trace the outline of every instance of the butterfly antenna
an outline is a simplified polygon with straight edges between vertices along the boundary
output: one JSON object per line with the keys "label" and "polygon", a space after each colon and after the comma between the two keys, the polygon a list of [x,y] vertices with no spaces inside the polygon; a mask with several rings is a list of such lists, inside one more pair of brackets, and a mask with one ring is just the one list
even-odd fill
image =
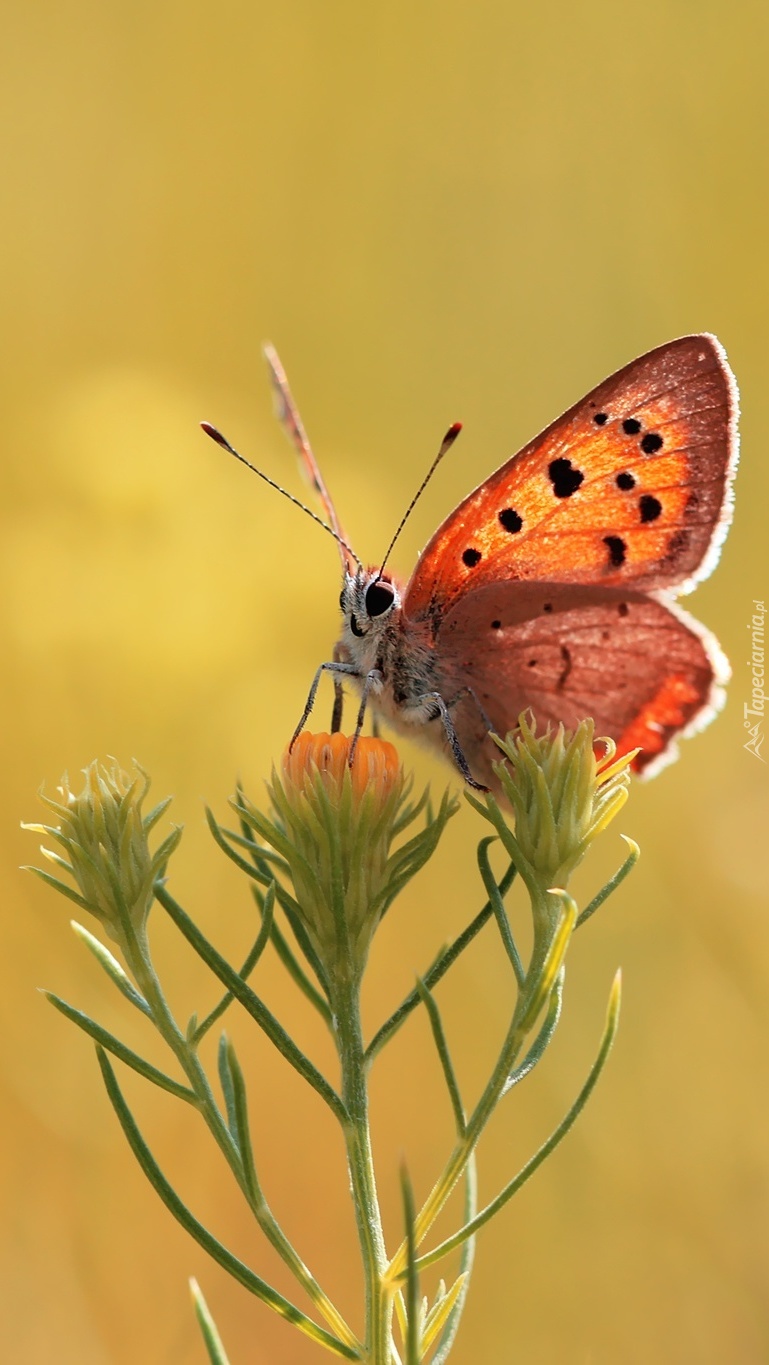
{"label": "butterfly antenna", "polygon": [[[282,363],[275,349],[270,342],[263,344],[263,353],[268,366],[273,392],[276,415],[299,457],[301,466],[313,489],[320,499],[321,505],[340,547],[347,547],[347,542],[332,499],[324,481],[304,428],[297,406],[293,398]],[[343,568],[349,568],[349,562],[342,552]]]}
{"label": "butterfly antenna", "polygon": [[277,491],[306,514],[334,538],[342,551],[345,567],[353,561],[362,572],[362,564],[350,546],[333,526],[328,525],[325,521],[293,495],[251,463],[237,451],[218,429],[208,422],[204,421],[200,423],[202,429],[208,436],[271,487]]}
{"label": "butterfly antenna", "polygon": [[394,547],[409,517],[436,470],[440,462],[454,444],[462,429],[462,423],[456,422],[449,428],[444,437],[439,450],[432,464],[406,510],[398,526],[380,566],[378,578],[382,575]]}

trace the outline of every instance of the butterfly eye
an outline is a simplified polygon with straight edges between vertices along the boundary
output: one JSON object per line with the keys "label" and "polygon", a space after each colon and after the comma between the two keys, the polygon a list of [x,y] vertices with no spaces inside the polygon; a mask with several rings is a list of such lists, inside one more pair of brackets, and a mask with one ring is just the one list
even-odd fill
{"label": "butterfly eye", "polygon": [[366,611],[370,617],[375,617],[384,613],[393,605],[394,595],[392,588],[387,584],[380,582],[375,582],[370,585],[366,591],[365,598]]}

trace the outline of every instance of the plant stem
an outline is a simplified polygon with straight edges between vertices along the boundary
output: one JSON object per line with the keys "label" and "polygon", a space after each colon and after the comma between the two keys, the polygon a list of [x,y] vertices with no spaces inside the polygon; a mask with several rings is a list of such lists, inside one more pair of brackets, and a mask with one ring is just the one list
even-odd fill
{"label": "plant stem", "polygon": [[385,1283],[387,1259],[372,1156],[368,1107],[367,1070],[360,1014],[360,973],[349,963],[349,970],[339,970],[333,977],[333,1006],[337,1046],[341,1065],[342,1099],[349,1118],[343,1125],[349,1170],[364,1271],[366,1305],[365,1354],[363,1358],[369,1365],[391,1365],[393,1357],[391,1333],[394,1287]]}
{"label": "plant stem", "polygon": [[244,1160],[222,1116],[197,1053],[180,1030],[169,1008],[153,965],[146,936],[134,936],[125,946],[126,958],[142,993],[149,1005],[153,1022],[181,1065],[195,1094],[199,1111],[217,1143],[263,1231],[328,1323],[347,1345],[357,1349],[358,1342],[341,1315],[321,1288],[275,1220],[257,1182],[256,1189],[252,1188],[247,1177]]}
{"label": "plant stem", "polygon": [[[504,1091],[516,1060],[536,1020],[529,1017],[529,1004],[539,989],[553,951],[555,922],[552,908],[544,895],[540,895],[535,911],[539,912],[539,932],[535,932],[535,942],[532,957],[505,1040],[491,1076],[451,1154],[441,1175],[434,1186],[415,1221],[415,1243],[419,1245],[446,1203],[473,1152],[486,1125]],[[398,1249],[386,1272],[389,1284],[398,1283],[406,1267],[406,1245],[404,1241]],[[562,944],[557,964],[559,968],[568,938]],[[576,913],[575,906],[571,915],[571,931]],[[544,926],[550,925],[550,939]]]}

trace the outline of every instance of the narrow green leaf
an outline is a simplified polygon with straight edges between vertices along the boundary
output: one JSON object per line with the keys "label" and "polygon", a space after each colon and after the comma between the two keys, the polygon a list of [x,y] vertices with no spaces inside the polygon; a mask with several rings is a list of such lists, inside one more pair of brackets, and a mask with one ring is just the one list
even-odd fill
{"label": "narrow green leaf", "polygon": [[431,1251],[418,1258],[417,1266],[420,1270],[435,1263],[475,1234],[486,1223],[511,1199],[559,1144],[571,1128],[587,1102],[607,1061],[618,1028],[621,991],[621,974],[619,970],[615,976],[610,995],[605,1025],[598,1054],[587,1078],[575,1101],[561,1122],[537,1152],[505,1187],[497,1197],[457,1232]]}
{"label": "narrow green leaf", "polygon": [[535,1041],[524,1060],[510,1075],[502,1092],[502,1097],[535,1068],[544,1053],[556,1029],[561,1013],[565,967],[562,966],[549,1000],[545,1020]]}
{"label": "narrow green leaf", "polygon": [[[246,980],[257,964],[270,937],[272,928],[275,897],[275,882],[269,887],[261,905],[262,921],[259,933],[238,974],[242,980]],[[194,1028],[189,1036],[189,1040],[193,1046],[197,1046],[210,1027],[222,1016],[235,997],[228,990],[219,1002],[201,1022]]]}
{"label": "narrow green leaf", "polygon": [[85,899],[70,887],[43,869],[30,865],[23,865],[19,870],[32,872],[49,886],[73,901],[79,908],[93,914],[93,909]]}
{"label": "narrow green leaf", "polygon": [[251,1016],[278,1050],[316,1091],[342,1124],[347,1121],[347,1112],[340,1098],[325,1078],[314,1065],[298,1048],[282,1026],[260,999],[210,943],[159,881],[155,887],[156,897],[193,948]]}
{"label": "narrow green leaf", "polygon": [[251,1144],[245,1081],[233,1044],[230,1040],[226,1040],[226,1047],[232,1099],[233,1113],[231,1127],[240,1152],[243,1170],[249,1192],[254,1203],[261,1201],[261,1193],[254,1163],[253,1152]]}
{"label": "narrow green leaf", "polygon": [[41,845],[40,852],[46,859],[49,862],[69,875],[74,875],[74,870],[72,864],[52,850]]}
{"label": "narrow green leaf", "polygon": [[[476,1240],[471,1234],[463,1244],[460,1261],[460,1275],[462,1279],[460,1290],[441,1335],[432,1365],[444,1365],[454,1343],[466,1301],[475,1254]],[[464,1215],[465,1223],[469,1223],[475,1216],[477,1211],[477,1165],[474,1152],[468,1161],[465,1172],[465,1196]]]}
{"label": "narrow green leaf", "polygon": [[[420,797],[415,802],[411,802],[403,807],[400,814],[393,824],[392,829],[392,836],[395,840],[419,815],[428,804],[430,795],[429,787],[425,787]],[[428,819],[432,820],[432,815],[430,811]],[[404,796],[407,791],[404,787]]]}
{"label": "narrow green leaf", "polygon": [[189,1282],[194,1308],[201,1330],[208,1354],[210,1365],[230,1365],[218,1331],[198,1284],[194,1276]]}
{"label": "narrow green leaf", "polygon": [[[315,987],[301,966],[277,923],[273,920],[270,933],[271,941],[280,960],[301,991],[319,1013],[329,1028],[333,1029],[333,1016],[327,1001]],[[257,888],[253,886],[252,891],[257,896]]]}
{"label": "narrow green leaf", "polygon": [[142,824],[146,833],[149,833],[172,802],[173,797],[168,796],[155,805],[150,812],[142,818]]}
{"label": "narrow green leaf", "polygon": [[[491,917],[493,912],[491,904],[489,900],[465,929],[439,957],[422,979],[428,990],[432,990]],[[405,1021],[408,1016],[420,1002],[419,992],[415,987],[373,1037],[367,1048],[365,1058],[367,1065],[371,1063],[376,1055]],[[498,886],[500,895],[504,896],[511,885],[516,875],[516,868],[511,864]]]}
{"label": "narrow green leaf", "polygon": [[[273,868],[278,868],[285,876],[289,870],[285,860],[271,850],[257,844],[241,810],[237,805],[243,835],[239,837],[234,831],[221,829],[211,812],[207,812],[210,827],[219,846],[251,877],[263,886],[268,886],[275,878]],[[327,977],[322,965],[312,945],[302,922],[298,904],[282,884],[278,881],[276,891],[278,902],[286,915],[297,943],[316,976],[328,999],[329,993]],[[229,847],[226,839],[231,839],[248,848],[253,862],[253,866],[238,857]]]}
{"label": "narrow green leaf", "polygon": [[420,1365],[419,1354],[419,1278],[416,1265],[415,1212],[411,1185],[405,1165],[401,1165],[401,1185],[404,1214],[406,1251],[405,1294],[406,1328],[404,1365]]}
{"label": "narrow green leaf", "polygon": [[197,1106],[197,1098],[192,1090],[168,1076],[134,1052],[88,1016],[70,1005],[52,992],[42,991],[44,995],[55,1008],[102,1046],[147,1080],[177,1097]]}
{"label": "narrow green leaf", "polygon": [[103,1049],[97,1047],[97,1054],[108,1095],[129,1144],[143,1171],[170,1212],[200,1246],[237,1281],[286,1320],[292,1323],[313,1340],[339,1355],[350,1360],[361,1359],[360,1354],[318,1325],[252,1271],[219,1242],[217,1238],[196,1219],[164,1176],[144,1140],[118,1085],[114,1071]]}
{"label": "narrow green leaf", "polygon": [[232,1077],[230,1069],[230,1060],[227,1035],[223,1032],[221,1033],[217,1050],[217,1063],[219,1078],[226,1109],[228,1129],[239,1149],[237,1126],[237,1120]]}
{"label": "narrow green leaf", "polygon": [[420,1360],[424,1359],[425,1355],[446,1323],[465,1285],[467,1278],[466,1274],[460,1273],[448,1292],[444,1294],[439,1302],[435,1304],[432,1310],[427,1314],[420,1340]]}
{"label": "narrow green leaf", "polygon": [[550,995],[563,962],[577,918],[577,907],[575,901],[565,890],[558,888],[551,888],[549,894],[557,896],[561,899],[563,907],[559,921],[550,943],[546,957],[532,991],[518,1022],[519,1029],[525,1032],[532,1027],[541,1008]]}
{"label": "narrow green leaf", "polygon": [[507,913],[489,862],[488,851],[490,845],[496,841],[494,836],[488,836],[479,843],[477,853],[477,861],[483,882],[496,919],[502,941],[512,966],[519,988],[525,983],[525,971],[515,944]]}
{"label": "narrow green leaf", "polygon": [[87,929],[73,919],[70,923],[73,930],[96,959],[116,986],[129,1001],[144,1014],[151,1018],[151,1011],[147,1002],[132,982],[121,965],[109,950]]}
{"label": "narrow green leaf", "polygon": [[640,849],[637,843],[628,836],[620,835],[629,848],[630,852],[624,863],[593,899],[577,918],[575,929],[581,927],[616,889],[636,864],[640,856]]}
{"label": "narrow green leaf", "polygon": [[205,814],[209,828],[217,844],[231,861],[250,878],[254,878],[265,884],[263,876],[253,862],[241,857],[231,845],[230,839],[241,841],[233,831],[226,830],[219,824],[210,808],[206,807]]}
{"label": "narrow green leaf", "polygon": [[239,1153],[246,1194],[261,1229],[313,1302],[330,1327],[346,1345],[358,1350],[359,1344],[356,1337],[302,1260],[269,1209],[258,1179],[251,1142],[246,1087],[241,1067],[233,1043],[223,1034],[220,1041],[219,1056],[219,1070],[228,1113],[228,1124]]}
{"label": "narrow green leaf", "polygon": [[297,903],[284,887],[278,882],[277,893],[278,902],[285,915],[297,944],[314,973],[326,997],[330,999],[330,988],[327,974],[313,946],[301,917]]}
{"label": "narrow green leaf", "polygon": [[421,979],[417,977],[417,988],[427,1011],[430,1024],[439,1058],[446,1082],[457,1131],[461,1137],[465,1131],[465,1113],[439,1010],[436,1001]]}

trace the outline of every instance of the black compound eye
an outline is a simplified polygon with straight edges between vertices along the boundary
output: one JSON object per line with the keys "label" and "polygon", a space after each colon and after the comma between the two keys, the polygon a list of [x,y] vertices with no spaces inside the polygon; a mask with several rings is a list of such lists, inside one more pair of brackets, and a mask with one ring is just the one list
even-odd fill
{"label": "black compound eye", "polygon": [[394,593],[392,587],[385,583],[379,582],[374,582],[367,589],[365,595],[365,606],[369,617],[376,617],[384,613],[392,606],[394,599]]}

